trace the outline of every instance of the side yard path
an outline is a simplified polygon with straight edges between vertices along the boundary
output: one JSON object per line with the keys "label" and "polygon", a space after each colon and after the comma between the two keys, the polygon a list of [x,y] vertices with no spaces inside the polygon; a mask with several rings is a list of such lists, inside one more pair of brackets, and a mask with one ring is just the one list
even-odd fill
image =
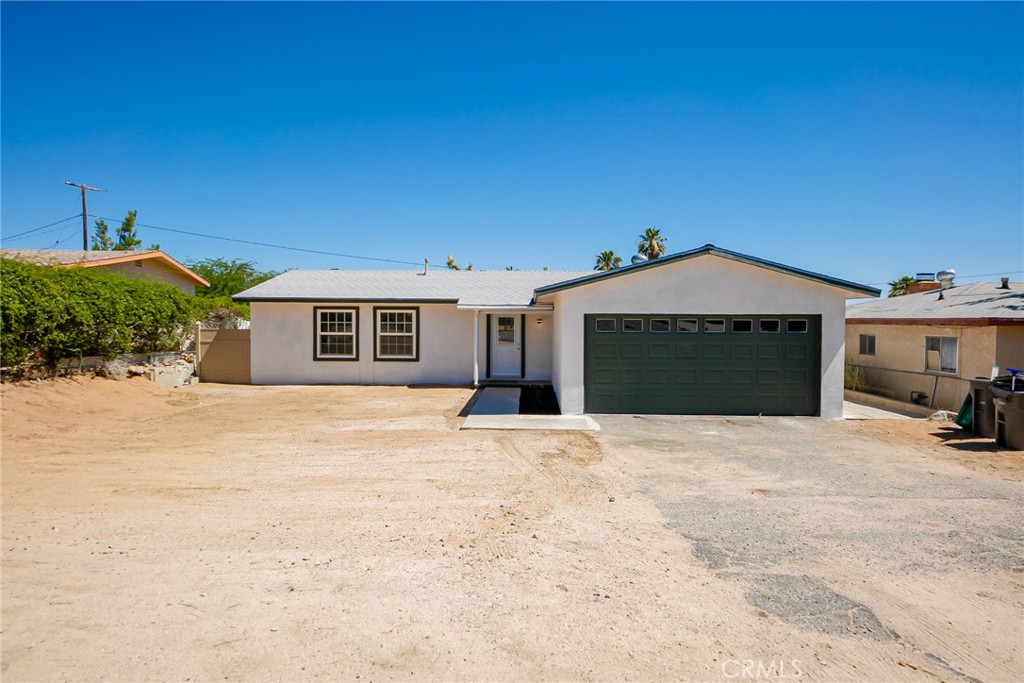
{"label": "side yard path", "polygon": [[1021,556],[1019,471],[1000,463],[978,468],[936,454],[926,443],[901,447],[874,426],[815,421],[764,421],[751,427],[721,421],[599,418],[607,434],[458,431],[470,390],[390,387],[199,387],[168,390],[140,381],[62,380],[2,389],[3,626],[0,671],[4,680],[610,680],[730,680],[741,659],[800,668],[802,681],[1013,680],[1021,673]]}

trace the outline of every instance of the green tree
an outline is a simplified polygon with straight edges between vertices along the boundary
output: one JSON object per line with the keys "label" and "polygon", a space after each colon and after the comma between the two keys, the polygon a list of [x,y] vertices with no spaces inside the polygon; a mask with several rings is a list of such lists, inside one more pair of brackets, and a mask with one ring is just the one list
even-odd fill
{"label": "green tree", "polygon": [[890,288],[888,296],[891,297],[906,295],[908,292],[909,285],[916,281],[914,277],[906,275],[888,283]]}
{"label": "green tree", "polygon": [[137,211],[130,209],[117,230],[117,243],[113,246],[113,250],[124,251],[129,251],[138,249],[143,243],[138,237],[136,230],[136,225]]}
{"label": "green tree", "polygon": [[594,268],[596,270],[606,271],[610,270],[617,269],[621,266],[622,259],[619,257],[611,250],[607,250],[599,253],[596,257],[596,264]]}
{"label": "green tree", "polygon": [[669,239],[663,236],[658,228],[650,227],[644,230],[638,237],[639,241],[637,248],[639,253],[651,260],[656,259],[662,256],[666,253],[666,243]]}
{"label": "green tree", "polygon": [[279,274],[273,271],[262,271],[257,268],[255,263],[236,259],[228,260],[221,258],[208,258],[188,262],[189,268],[198,275],[210,283],[210,287],[198,289],[196,295],[200,297],[230,297],[258,284],[268,280]]}
{"label": "green tree", "polygon": [[92,237],[92,250],[112,250],[115,244],[109,235],[109,225],[101,218],[95,221],[94,235]]}

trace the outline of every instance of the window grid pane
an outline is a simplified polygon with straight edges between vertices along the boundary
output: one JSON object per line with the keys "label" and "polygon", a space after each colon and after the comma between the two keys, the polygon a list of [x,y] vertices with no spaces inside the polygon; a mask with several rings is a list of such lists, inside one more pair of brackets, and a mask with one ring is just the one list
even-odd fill
{"label": "window grid pane", "polygon": [[319,323],[318,352],[317,357],[332,357],[355,358],[355,312],[345,310],[325,310],[318,312]]}
{"label": "window grid pane", "polygon": [[378,311],[378,358],[394,358],[411,359],[416,357],[415,340],[415,311]]}

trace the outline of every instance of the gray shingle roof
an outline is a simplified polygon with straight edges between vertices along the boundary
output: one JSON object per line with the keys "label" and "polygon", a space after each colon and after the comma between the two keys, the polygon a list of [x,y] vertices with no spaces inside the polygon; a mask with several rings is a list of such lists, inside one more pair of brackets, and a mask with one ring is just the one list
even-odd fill
{"label": "gray shingle roof", "polygon": [[114,259],[122,259],[128,256],[137,256],[160,253],[154,250],[122,251],[80,250],[32,249],[2,249],[0,253],[3,257],[21,260],[41,265],[65,265],[83,263],[91,263]]}
{"label": "gray shingle roof", "polygon": [[848,306],[846,310],[846,321],[871,320],[928,321],[1001,319],[1014,324],[1024,324],[1024,282],[1011,282],[1008,290],[1000,289],[1000,283],[981,282],[957,286],[942,291],[942,300],[939,299],[939,290],[894,297]]}
{"label": "gray shingle roof", "polygon": [[469,271],[431,270],[427,275],[421,270],[292,270],[233,296],[238,301],[384,301],[454,302],[470,306],[523,306],[531,304],[536,287],[581,277],[591,271]]}

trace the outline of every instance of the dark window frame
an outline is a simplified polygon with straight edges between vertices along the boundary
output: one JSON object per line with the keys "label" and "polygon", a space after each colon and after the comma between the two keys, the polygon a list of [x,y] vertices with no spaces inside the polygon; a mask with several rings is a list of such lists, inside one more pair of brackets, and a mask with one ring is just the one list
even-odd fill
{"label": "dark window frame", "polygon": [[[374,306],[373,311],[373,324],[374,336],[373,340],[374,360],[380,362],[420,362],[420,329],[421,325],[420,306]],[[411,334],[414,352],[412,356],[381,356],[380,351],[380,340],[381,336],[398,335],[398,333],[380,333],[380,316],[381,312],[399,312],[412,313],[413,332]],[[404,333],[400,336],[409,336]]]}
{"label": "dark window frame", "polygon": [[[313,361],[359,361],[359,307],[328,306],[314,307]],[[352,321],[353,331],[349,333],[326,333],[334,335],[346,335],[350,334],[353,338],[353,355],[349,356],[331,355],[325,355],[321,353],[321,327],[321,316],[322,312],[348,312],[352,314]]]}

